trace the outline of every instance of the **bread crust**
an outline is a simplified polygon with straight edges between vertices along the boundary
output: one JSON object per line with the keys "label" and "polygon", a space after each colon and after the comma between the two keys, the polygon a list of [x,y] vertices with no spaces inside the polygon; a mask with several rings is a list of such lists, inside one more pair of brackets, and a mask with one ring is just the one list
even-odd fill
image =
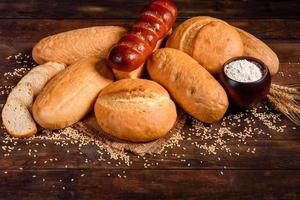
{"label": "bread crust", "polygon": [[167,91],[161,86],[153,81],[141,79],[122,79],[110,85],[102,90],[99,95],[95,104],[95,113],[98,124],[104,131],[118,138],[135,142],[145,142],[153,140],[163,136],[172,128],[176,120],[177,115],[176,111],[176,107],[174,103],[171,99]]}
{"label": "bread crust", "polygon": [[271,75],[275,75],[278,72],[279,68],[279,60],[275,52],[263,42],[254,36],[247,32],[241,29],[236,28],[236,29],[239,33],[242,39],[244,47],[244,55],[254,57],[263,61],[266,66],[268,66]]}
{"label": "bread crust", "polygon": [[195,60],[187,54],[178,50],[170,48],[164,48],[156,51],[148,60],[147,67],[150,77],[155,81],[159,83],[168,90],[175,101],[177,103],[188,113],[199,120],[208,123],[212,123],[220,120],[225,113],[228,107],[228,98],[223,88],[213,76]]}
{"label": "bread crust", "polygon": [[197,35],[194,40],[194,45],[192,53],[192,57],[208,70],[211,74],[216,75],[222,71],[223,65],[226,61],[233,57],[242,56],[243,54],[243,43],[239,34],[235,29],[235,28],[227,24],[217,21],[212,21],[204,26],[198,31]]}
{"label": "bread crust", "polygon": [[[65,65],[63,64],[52,62],[48,62],[43,65],[40,65],[34,68],[20,80],[16,87],[12,90],[7,99],[6,103],[2,112],[2,116],[4,124],[7,130],[11,135],[15,137],[22,138],[29,137],[33,135],[37,132],[36,124],[32,118],[31,113],[32,105],[34,97],[36,96],[48,81],[60,71],[65,68]],[[12,126],[8,121],[5,121],[13,111],[8,109],[8,105],[14,106],[14,108],[20,108],[20,113],[17,114],[13,120],[19,120],[19,124],[24,124],[26,120],[31,123],[32,129],[28,130],[22,130],[21,133],[16,134],[16,127]],[[21,115],[27,119],[23,119],[20,117]]]}
{"label": "bread crust", "polygon": [[[187,20],[180,24],[173,32],[166,43],[166,47],[178,49],[192,56],[193,54],[194,41],[197,35],[199,30],[204,26],[211,22],[215,22],[216,21],[221,22],[227,24],[226,22],[219,19],[207,16],[197,16],[199,17],[194,17]],[[243,55],[246,56],[251,56],[261,60],[267,65],[270,71],[271,75],[275,75],[278,71],[279,67],[279,61],[277,56],[271,48],[270,48],[263,42],[254,36],[250,34],[243,30],[239,29],[235,27],[239,34],[243,43],[244,48]]]}
{"label": "bread crust", "polygon": [[102,58],[91,57],[82,59],[67,68],[51,80],[37,97],[33,105],[33,116],[37,123],[41,126],[48,129],[55,129],[64,128],[78,121],[83,117],[91,110],[92,106],[95,101],[97,96],[101,89],[113,81],[113,74],[106,64],[106,60]]}
{"label": "bread crust", "polygon": [[46,37],[40,40],[34,47],[32,51],[32,57],[37,63],[42,64],[48,61],[60,62],[68,65],[73,63],[80,59],[92,56],[96,56],[107,57],[112,46],[116,44],[122,36],[126,33],[126,29],[122,27],[118,26],[96,26],[93,27],[78,29],[65,32]]}

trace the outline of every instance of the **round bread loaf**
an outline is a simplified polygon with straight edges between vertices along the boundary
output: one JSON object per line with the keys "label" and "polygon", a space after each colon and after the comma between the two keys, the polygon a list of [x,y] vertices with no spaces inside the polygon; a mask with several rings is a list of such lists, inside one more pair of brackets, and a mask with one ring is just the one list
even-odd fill
{"label": "round bread loaf", "polygon": [[100,127],[106,132],[118,138],[135,142],[144,142],[153,140],[161,137],[167,134],[174,124],[177,116],[175,103],[171,99],[167,91],[161,86],[153,81],[141,79],[123,79],[109,85],[100,92],[94,107],[97,121]]}
{"label": "round bread loaf", "polygon": [[219,21],[212,21],[206,25],[201,28],[198,33],[194,40],[194,45],[192,55],[193,58],[199,62],[203,66],[212,74],[217,74],[222,71],[222,67],[225,62],[231,58],[243,55],[243,43],[241,38],[238,32],[234,28],[227,24]]}

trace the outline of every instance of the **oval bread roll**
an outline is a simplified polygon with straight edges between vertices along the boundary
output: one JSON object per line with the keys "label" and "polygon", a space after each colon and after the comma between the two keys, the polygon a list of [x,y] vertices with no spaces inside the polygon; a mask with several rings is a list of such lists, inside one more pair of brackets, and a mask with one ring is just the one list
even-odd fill
{"label": "oval bread roll", "polygon": [[136,142],[144,142],[153,140],[163,136],[171,129],[175,122],[177,117],[176,108],[167,91],[161,86],[153,81],[141,79],[123,79],[108,86],[101,91],[95,105],[95,113],[98,124],[104,131],[118,138]]}
{"label": "oval bread roll", "polygon": [[35,121],[41,126],[48,129],[55,129],[64,128],[75,123],[85,116],[91,109],[101,89],[110,84],[113,80],[113,75],[111,71],[107,66],[105,60],[94,57],[85,58],[73,64],[53,78],[46,86],[37,97],[33,105],[33,109],[32,110]]}
{"label": "oval bread roll", "polygon": [[32,57],[37,63],[42,64],[48,61],[52,61],[64,63],[68,65],[73,63],[79,59],[94,56],[107,57],[112,46],[116,44],[122,36],[126,33],[126,29],[122,27],[118,26],[95,26],[97,27],[92,27],[73,30],[57,34],[44,38],[37,43],[34,47],[32,51]]}
{"label": "oval bread roll", "polygon": [[168,48],[164,48],[156,51],[148,60],[147,66],[149,74],[152,79],[165,87],[177,103],[188,113],[199,120],[208,123],[212,123],[221,119],[225,113],[228,107],[228,98],[223,88],[212,75],[195,60],[187,54],[179,50]]}

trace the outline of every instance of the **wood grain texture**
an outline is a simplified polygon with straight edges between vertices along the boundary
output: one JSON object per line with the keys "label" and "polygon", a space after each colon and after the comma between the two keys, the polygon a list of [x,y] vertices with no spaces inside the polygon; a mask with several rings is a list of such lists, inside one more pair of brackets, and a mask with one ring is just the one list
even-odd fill
{"label": "wood grain texture", "polygon": [[[110,164],[98,160],[97,147],[89,145],[79,149],[77,144],[63,147],[50,141],[33,140],[30,145],[26,140],[13,141],[7,144],[6,133],[0,128],[0,199],[299,199],[300,193],[300,142],[299,127],[295,127],[285,116],[279,116],[282,121],[277,124],[286,126],[284,133],[277,133],[263,124],[258,122],[256,126],[272,136],[258,135],[248,139],[246,144],[241,143],[237,138],[232,138],[227,143],[233,154],[221,151],[214,155],[209,155],[187,141],[183,141],[180,148],[169,149],[166,155],[146,156],[147,163],[152,165],[148,168],[144,167],[145,160],[134,155],[130,157],[133,163],[129,167],[122,162],[114,161]],[[13,86],[19,81],[20,77],[6,78],[2,74],[21,68],[22,64],[12,60],[7,60],[6,57],[20,53],[30,55],[32,47],[37,41],[45,36],[77,28],[99,25],[122,25],[127,27],[132,23],[138,12],[146,2],[142,0],[117,0],[95,1],[20,1],[0,1],[0,81],[1,91],[6,86]],[[273,82],[281,85],[300,84],[300,5],[297,1],[260,1],[256,0],[245,1],[175,0],[180,10],[176,25],[190,17],[200,15],[209,15],[225,19],[231,24],[248,31],[264,41],[278,54],[280,61],[280,73],[273,77]],[[202,144],[215,141],[211,139],[204,140],[192,134],[191,140]],[[184,128],[184,133],[189,134],[192,122],[189,117]],[[7,98],[7,94],[0,94],[0,101],[1,109]],[[186,162],[182,162],[177,156],[183,154]],[[256,149],[255,153],[247,152],[247,149]],[[28,67],[32,67],[33,60],[29,60]],[[222,124],[215,124],[214,128],[220,128]],[[7,151],[7,146],[14,147],[11,151]],[[103,155],[104,159],[109,159],[109,155]],[[239,156],[233,153],[239,151]]]}
{"label": "wood grain texture", "polygon": [[[140,0],[112,0],[98,1],[94,0],[86,2],[87,1],[54,0],[49,2],[35,0],[30,2],[19,1],[1,1],[0,6],[0,18],[38,18],[42,19],[49,18],[57,18],[62,19],[69,18],[74,19],[78,18],[117,19],[129,19],[136,18],[139,11],[150,1]],[[297,0],[279,1],[270,1],[272,0],[263,1],[257,0],[245,1],[225,0],[227,1],[195,0],[174,0],[179,10],[179,18],[187,18],[199,15],[207,15],[219,18],[245,18],[249,19],[258,18],[299,18],[299,3]]]}
{"label": "wood grain texture", "polygon": [[[5,174],[0,174],[1,181],[0,188],[1,198],[6,199],[139,199],[143,200],[148,199],[238,199],[296,199],[299,195],[298,189],[300,177],[299,171],[287,170],[226,170],[222,176],[214,170],[129,170],[126,172],[127,178],[120,178],[116,175],[123,172],[119,170],[79,170],[25,170],[21,172],[12,170]],[[28,177],[36,176],[29,181]],[[19,188],[13,191],[12,188]],[[110,176],[106,175],[110,172]],[[80,174],[84,174],[83,178]],[[74,179],[73,183],[70,179]]]}

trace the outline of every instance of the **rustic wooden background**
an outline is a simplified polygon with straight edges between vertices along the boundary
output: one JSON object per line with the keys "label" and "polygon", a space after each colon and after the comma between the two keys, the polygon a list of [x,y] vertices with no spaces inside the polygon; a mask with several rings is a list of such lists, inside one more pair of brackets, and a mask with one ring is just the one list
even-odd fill
{"label": "rustic wooden background", "polygon": [[[193,167],[182,166],[177,159],[167,159],[159,165],[144,169],[142,163],[136,158],[136,164],[130,167],[110,166],[100,162],[86,163],[76,148],[69,147],[70,153],[63,152],[62,148],[47,143],[48,148],[36,147],[38,156],[35,160],[39,163],[51,157],[57,157],[58,161],[51,165],[33,165],[33,159],[28,159],[25,142],[19,141],[17,148],[24,148],[11,156],[0,155],[0,199],[100,199],[259,199],[300,199],[300,134],[298,129],[289,129],[283,134],[276,134],[270,139],[254,139],[247,144],[256,148],[256,154],[225,158],[220,161],[199,155],[191,146],[188,156]],[[123,25],[127,26],[136,18],[139,11],[148,1],[136,0],[67,1],[63,0],[41,1],[36,0],[28,1],[6,1],[0,0],[0,85],[15,84],[20,78],[5,80],[1,74],[21,66],[4,58],[21,53],[30,54],[32,46],[40,39],[48,35],[77,28],[98,25]],[[175,0],[179,11],[177,24],[188,18],[199,15],[208,15],[226,20],[231,24],[244,29],[266,42],[278,55],[281,63],[281,70],[286,74],[292,74],[291,77],[276,76],[273,81],[280,84],[299,83],[300,61],[300,1],[271,1],[249,0],[238,1],[230,0],[221,1],[197,0]],[[120,174],[125,170],[127,178],[120,178],[116,176],[107,177],[107,173]],[[294,126],[283,116],[284,123],[289,127]],[[1,94],[0,99],[1,105],[5,102],[6,96]],[[149,157],[154,162],[164,156]],[[5,138],[6,134],[1,134],[0,138]],[[76,177],[75,181],[71,182],[72,177]],[[273,132],[265,128],[267,132]],[[43,182],[41,177],[46,178]],[[227,168],[223,169],[225,164]]]}

